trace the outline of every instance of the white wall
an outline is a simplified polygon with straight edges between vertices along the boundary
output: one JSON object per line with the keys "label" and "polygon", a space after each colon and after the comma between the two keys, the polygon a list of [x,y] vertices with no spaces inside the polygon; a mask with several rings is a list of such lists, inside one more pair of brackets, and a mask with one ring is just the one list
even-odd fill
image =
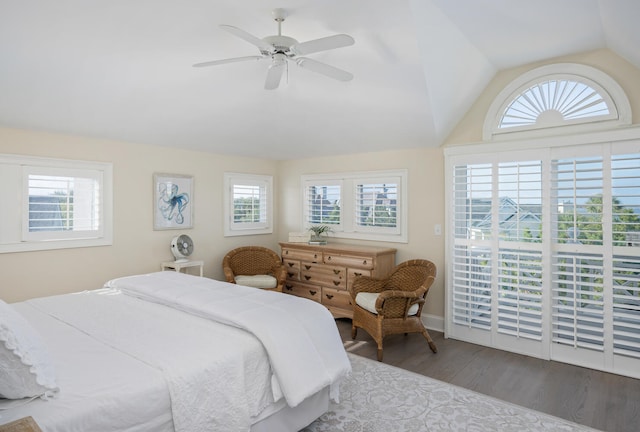
{"label": "white wall", "polygon": [[[46,157],[113,162],[114,176],[114,238],[112,246],[32,252],[0,254],[0,298],[9,303],[35,297],[98,288],[110,278],[159,270],[161,261],[174,259],[170,251],[170,241],[176,234],[187,233],[195,242],[194,259],[205,260],[205,276],[223,280],[221,264],[224,254],[234,247],[251,244],[277,248],[277,234],[224,238],[223,233],[223,172],[228,171],[272,175],[276,174],[276,162],[249,158],[242,158],[138,144],[85,138],[76,136],[0,128],[0,152]],[[153,172],[160,172],[190,175],[194,176],[194,229],[153,231],[152,206]],[[0,209],[14,204],[2,199]]]}

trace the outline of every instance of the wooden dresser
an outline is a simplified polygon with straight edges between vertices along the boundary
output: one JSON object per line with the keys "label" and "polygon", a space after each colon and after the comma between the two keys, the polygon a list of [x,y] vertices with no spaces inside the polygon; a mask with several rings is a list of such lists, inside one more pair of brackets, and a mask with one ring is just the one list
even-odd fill
{"label": "wooden dresser", "polygon": [[310,245],[303,243],[280,242],[282,259],[287,273],[287,278],[283,292],[317,301],[327,307],[336,318],[342,317],[353,318],[353,308],[348,289],[357,275],[363,275],[381,278],[387,276],[395,266],[395,259],[396,249],[391,248],[356,246],[342,244]]}

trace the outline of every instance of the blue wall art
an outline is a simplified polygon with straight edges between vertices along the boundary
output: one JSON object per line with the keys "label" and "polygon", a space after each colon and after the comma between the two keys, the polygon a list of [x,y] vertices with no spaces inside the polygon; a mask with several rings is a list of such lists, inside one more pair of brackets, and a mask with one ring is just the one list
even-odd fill
{"label": "blue wall art", "polygon": [[174,174],[154,174],[154,230],[173,229],[193,228],[193,177]]}

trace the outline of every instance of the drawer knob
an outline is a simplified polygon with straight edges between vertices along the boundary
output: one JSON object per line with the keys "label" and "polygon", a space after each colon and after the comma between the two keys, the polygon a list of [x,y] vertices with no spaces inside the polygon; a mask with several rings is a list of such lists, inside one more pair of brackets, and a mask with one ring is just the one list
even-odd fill
{"label": "drawer knob", "polygon": [[309,265],[305,265],[305,269],[308,270],[312,267]]}
{"label": "drawer knob", "polygon": [[332,257],[330,256],[326,259],[329,261],[331,261]]}
{"label": "drawer knob", "polygon": [[290,279],[291,278],[295,276],[295,273],[287,273],[287,275]]}
{"label": "drawer knob", "polygon": [[341,281],[333,281],[333,283],[335,286],[339,286],[341,283]]}
{"label": "drawer knob", "polygon": [[335,295],[327,294],[326,294],[326,296],[330,301],[334,296]]}
{"label": "drawer knob", "polygon": [[285,285],[285,288],[290,291],[294,288],[290,285]]}
{"label": "drawer knob", "polygon": [[317,293],[317,291],[313,290],[309,290],[309,293],[313,296],[315,296]]}
{"label": "drawer knob", "polygon": [[363,265],[366,265],[367,264],[367,260],[363,260]]}
{"label": "drawer knob", "polygon": [[311,279],[311,276],[307,275],[304,276],[304,277],[307,281]]}
{"label": "drawer knob", "polygon": [[360,276],[363,274],[359,272],[354,272],[354,275],[356,276]]}
{"label": "drawer knob", "polygon": [[334,269],[333,271],[335,275],[336,274],[337,275],[338,274],[342,271],[338,269]]}
{"label": "drawer knob", "polygon": [[287,264],[291,267],[293,267],[295,263],[291,262],[290,262]]}

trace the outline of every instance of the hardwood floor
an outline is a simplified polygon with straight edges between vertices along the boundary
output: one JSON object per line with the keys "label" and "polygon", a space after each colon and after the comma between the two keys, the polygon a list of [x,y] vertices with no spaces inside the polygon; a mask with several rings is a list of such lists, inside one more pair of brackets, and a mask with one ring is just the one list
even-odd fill
{"label": "hardwood floor", "polygon": [[[442,333],[429,331],[438,348],[438,353],[433,355],[423,337],[417,334],[393,335],[385,338],[383,362],[522,406],[569,420],[597,429],[610,432],[640,432],[640,380],[551,361],[538,359],[450,339],[445,339]],[[351,340],[351,319],[337,319],[336,321],[347,351],[376,360],[376,345],[372,338],[360,328],[356,340]]]}

